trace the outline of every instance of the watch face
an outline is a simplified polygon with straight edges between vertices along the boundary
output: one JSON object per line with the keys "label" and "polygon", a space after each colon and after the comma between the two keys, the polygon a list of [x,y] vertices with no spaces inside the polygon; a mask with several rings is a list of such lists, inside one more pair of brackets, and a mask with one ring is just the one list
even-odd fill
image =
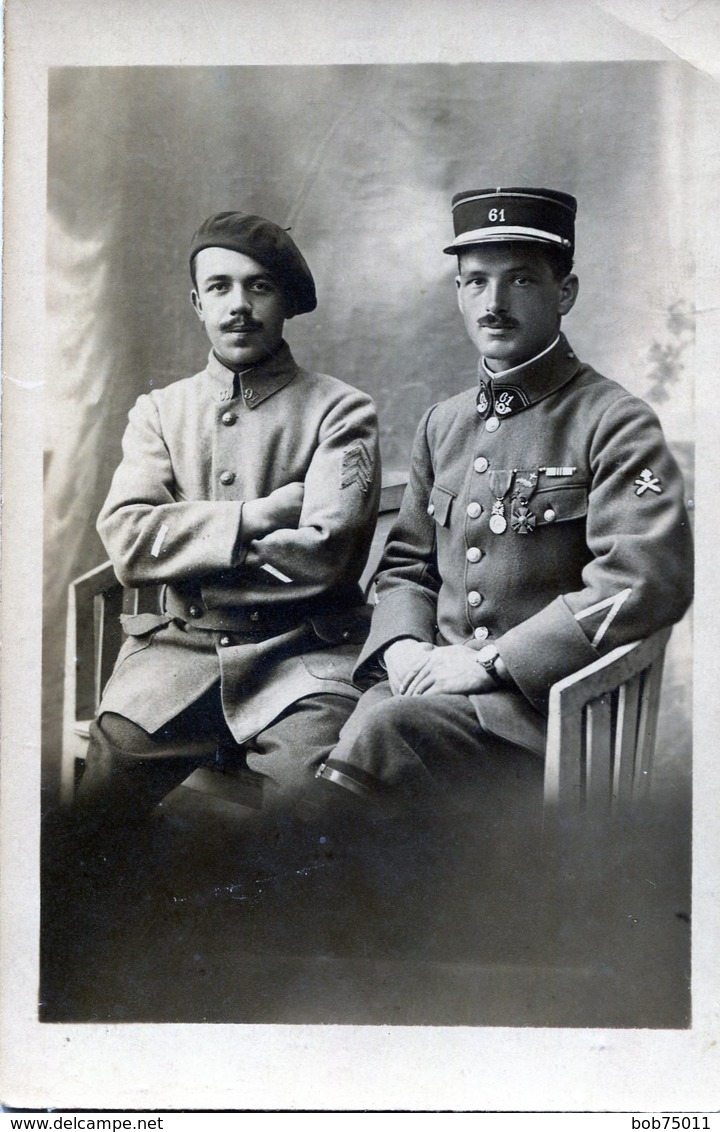
{"label": "watch face", "polygon": [[499,655],[497,648],[493,645],[485,645],[478,653],[478,659],[484,667],[493,666]]}

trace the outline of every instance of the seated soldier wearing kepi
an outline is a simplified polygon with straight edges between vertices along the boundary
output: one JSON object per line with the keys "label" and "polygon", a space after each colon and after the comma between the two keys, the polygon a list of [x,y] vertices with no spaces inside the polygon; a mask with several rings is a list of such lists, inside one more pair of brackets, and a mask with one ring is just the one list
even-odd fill
{"label": "seated soldier wearing kepi", "polygon": [[566,193],[536,187],[462,191],[453,198],[454,241],[444,252],[458,257],[457,296],[467,333],[479,353],[478,386],[431,407],[420,422],[412,454],[409,484],[380,567],[371,630],[355,671],[356,681],[370,685],[318,776],[330,798],[330,784],[393,809],[475,788],[481,797],[503,765],[540,783],[549,690],[555,682],[621,645],[681,619],[692,598],[692,546],[681,477],[654,413],[644,402],[578,359],[559,328],[577,298],[578,278],[572,273],[576,200]]}
{"label": "seated soldier wearing kepi", "polygon": [[191,243],[192,303],[212,346],[206,367],[196,375],[141,396],[130,413],[120,462],[98,521],[98,529],[120,581],[127,586],[162,583],[162,612],[122,617],[126,639],[102,698],[74,808],[82,827],[105,833],[133,826],[196,767],[214,759],[217,752],[242,746],[248,767],[264,776],[264,806],[283,808],[292,803],[333,745],[359,694],[352,682],[352,667],[368,627],[360,580],[376,522],[380,480],[376,414],[371,397],[335,378],[300,368],[283,339],[284,320],[316,308],[315,285],[305,260],[288,233],[267,218],[227,211],[204,221]]}

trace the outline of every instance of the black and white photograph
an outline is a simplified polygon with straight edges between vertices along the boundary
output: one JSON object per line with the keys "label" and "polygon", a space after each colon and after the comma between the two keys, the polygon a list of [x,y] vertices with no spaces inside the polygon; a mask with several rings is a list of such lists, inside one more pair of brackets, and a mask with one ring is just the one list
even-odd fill
{"label": "black and white photograph", "polygon": [[[708,343],[717,265],[711,246],[718,78],[643,27],[635,4],[572,4],[576,36],[561,24],[562,4],[414,2],[404,23],[393,4],[285,5],[179,5],[175,32],[133,6],[90,6],[97,51],[82,43],[82,18],[43,55],[41,139],[24,152],[8,65],[5,276],[4,523],[4,867],[3,933],[28,940],[2,969],[17,1004],[2,1023],[50,1066],[40,1081],[18,1055],[4,1070],[13,1095],[81,1108],[130,1107],[135,1089],[118,1065],[145,1066],[144,1107],[359,1109],[527,1109],[694,1108],[688,1081],[699,1073],[698,1110],[712,1093],[698,1050],[711,1050],[718,1024],[707,980],[717,939],[712,812],[718,796],[709,702],[714,684],[712,573],[715,396]],[[28,50],[29,21],[11,8],[7,46]],[[506,1056],[526,1065],[522,1090],[492,1066]],[[687,28],[686,5],[667,2],[659,15]],[[365,1094],[349,1063],[365,1066],[376,1083]],[[649,1068],[641,1081],[627,1070],[628,1050]],[[619,1082],[600,1099],[609,1063]],[[186,1076],[199,1050],[205,1078]]]}

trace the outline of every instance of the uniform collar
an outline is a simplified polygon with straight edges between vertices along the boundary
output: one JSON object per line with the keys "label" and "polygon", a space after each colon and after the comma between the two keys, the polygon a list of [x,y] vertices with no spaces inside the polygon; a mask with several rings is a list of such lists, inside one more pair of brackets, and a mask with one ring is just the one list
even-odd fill
{"label": "uniform collar", "polygon": [[479,392],[477,402],[478,413],[485,419],[491,415],[510,416],[534,404],[565,385],[577,374],[581,364],[572,350],[564,335],[560,334],[554,345],[527,362],[510,370],[492,374],[484,367],[484,360],[480,359],[478,366]]}
{"label": "uniform collar", "polygon": [[211,350],[206,371],[210,377],[213,396],[220,402],[229,402],[240,395],[248,409],[253,409],[273,394],[287,385],[297,376],[298,369],[287,343],[283,341],[277,354],[257,364],[236,373],[221,362]]}

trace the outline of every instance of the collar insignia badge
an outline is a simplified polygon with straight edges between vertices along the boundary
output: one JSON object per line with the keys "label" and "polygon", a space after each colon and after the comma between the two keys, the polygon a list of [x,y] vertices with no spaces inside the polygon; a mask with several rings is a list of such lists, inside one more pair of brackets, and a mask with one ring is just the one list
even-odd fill
{"label": "collar insignia badge", "polygon": [[503,391],[497,399],[496,397],[495,408],[496,413],[502,416],[509,414],[513,411],[513,406],[514,396],[511,392]]}

